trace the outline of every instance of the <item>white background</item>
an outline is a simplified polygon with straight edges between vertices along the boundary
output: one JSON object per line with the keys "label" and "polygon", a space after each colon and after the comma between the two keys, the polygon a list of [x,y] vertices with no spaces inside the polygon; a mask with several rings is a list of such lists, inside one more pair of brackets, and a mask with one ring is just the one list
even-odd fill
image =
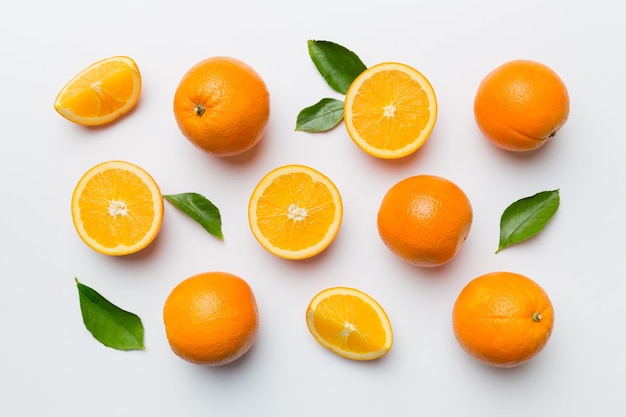
{"label": "white background", "polygon": [[[626,411],[626,325],[624,242],[626,196],[624,186],[624,24],[619,1],[524,1],[376,1],[346,2],[228,1],[94,2],[59,0],[51,2],[3,2],[0,8],[0,38],[2,42],[0,122],[0,414],[4,416],[222,416],[417,415],[434,416],[623,415]],[[361,152],[350,140],[343,126],[321,135],[293,131],[298,111],[324,97],[341,98],[326,85],[308,57],[307,39],[332,40],[356,52],[368,66],[387,60],[412,64],[432,81],[439,101],[439,118],[430,140],[413,156],[397,161],[377,160]],[[221,209],[225,241],[219,241],[167,203],[159,238],[142,253],[122,258],[104,257],[85,246],[73,229],[69,203],[75,183],[88,168],[107,159],[123,159],[140,165],[153,175],[164,193],[201,192]],[[476,276],[501,269],[525,274],[541,284],[553,301],[556,315],[553,335],[543,352],[524,366],[504,371],[478,364],[460,349],[451,330],[451,308],[463,285]],[[229,160],[204,155],[182,137],[173,119],[172,98],[180,77],[197,61],[215,55],[230,55],[249,63],[262,75],[271,93],[271,115],[266,138],[252,151]],[[169,351],[161,316],[164,298],[177,283],[195,273],[220,270],[237,274],[249,282],[257,296],[261,325],[257,342],[245,357],[230,366],[211,368],[188,364]],[[287,163],[309,164],[335,181],[344,199],[344,221],[337,239],[326,252],[308,261],[288,261],[272,256],[256,243],[247,225],[247,201],[255,185],[268,170]],[[512,154],[496,149],[481,136],[473,119],[472,102],[479,81],[495,66],[515,58],[537,59],[553,68],[567,84],[572,102],[569,122],[548,145],[531,154]],[[380,200],[391,184],[421,172],[445,176],[464,188],[474,207],[474,224],[464,247],[451,263],[436,269],[421,269],[404,263],[389,252],[378,237],[375,218]],[[309,301],[319,290],[338,285],[354,286],[374,296],[388,312],[394,331],[394,347],[382,360],[364,363],[345,360],[318,345],[307,331],[303,314]],[[93,62],[116,54],[134,57],[143,75],[143,92],[135,112],[109,126],[89,130],[64,120],[52,108],[57,93],[74,74]],[[146,351],[122,352],[101,346],[82,325],[74,277],[143,319]],[[500,214],[509,203],[537,192],[559,188],[562,207],[540,236],[496,254]]]}

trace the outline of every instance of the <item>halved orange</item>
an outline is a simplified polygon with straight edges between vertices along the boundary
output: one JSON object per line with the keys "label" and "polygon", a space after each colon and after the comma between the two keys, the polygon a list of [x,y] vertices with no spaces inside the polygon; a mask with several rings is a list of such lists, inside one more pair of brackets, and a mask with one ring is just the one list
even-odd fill
{"label": "halved orange", "polygon": [[108,123],[118,118],[133,108],[139,99],[142,84],[139,70],[133,59],[125,56],[115,56],[95,62],[72,78],[57,95],[54,105],[55,110],[63,117],[75,123],[86,126],[96,126]]}
{"label": "halved orange", "polygon": [[372,360],[382,357],[391,349],[393,342],[392,328],[387,314],[377,301],[362,291],[353,288],[341,287],[335,287],[321,291],[311,301],[306,312],[306,320],[308,329],[318,343],[341,356],[356,360]]}
{"label": "halved orange", "polygon": [[414,152],[424,144],[433,130],[437,117],[437,102],[434,90],[427,78],[415,69],[405,64],[393,62],[386,62],[368,68],[357,77],[347,91],[344,104],[344,119],[346,128],[354,143],[370,155],[386,159],[394,159],[406,156]]}
{"label": "halved orange", "polygon": [[273,254],[286,259],[302,259],[311,257],[321,252],[329,246],[337,234],[341,224],[343,211],[342,199],[336,186],[327,176],[312,168],[301,165],[286,165],[275,169],[265,175],[254,189],[249,202],[248,215],[251,231],[261,246]]}
{"label": "halved orange", "polygon": [[95,251],[108,255],[124,255],[138,252],[152,242],[160,230],[164,211],[162,195],[156,181],[142,168],[126,161],[105,161],[91,168],[81,177],[74,190],[71,203],[72,218],[77,232],[83,241]]}

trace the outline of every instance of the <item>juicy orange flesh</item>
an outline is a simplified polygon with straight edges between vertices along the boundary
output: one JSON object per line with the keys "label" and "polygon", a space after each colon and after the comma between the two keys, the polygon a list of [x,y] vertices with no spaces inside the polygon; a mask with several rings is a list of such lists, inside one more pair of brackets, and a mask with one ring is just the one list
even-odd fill
{"label": "juicy orange flesh", "polygon": [[352,106],[353,116],[353,125],[361,137],[372,146],[379,149],[396,150],[404,147],[415,140],[424,130],[430,119],[430,104],[427,94],[419,83],[403,72],[396,70],[388,70],[374,74],[362,84]]}
{"label": "juicy orange flesh", "polygon": [[336,208],[333,197],[328,189],[324,184],[314,181],[311,176],[305,173],[296,172],[277,177],[264,191],[259,200],[256,216],[259,229],[262,234],[274,247],[292,251],[297,251],[311,247],[324,239],[335,218]]}
{"label": "juicy orange flesh", "polygon": [[120,245],[131,246],[140,241],[151,228],[153,220],[156,215],[154,210],[152,193],[146,184],[136,175],[128,171],[119,169],[111,169],[95,175],[87,183],[79,201],[80,214],[84,224],[84,230],[93,239],[104,247],[113,248]]}
{"label": "juicy orange flesh", "polygon": [[65,93],[60,104],[79,117],[98,117],[107,116],[125,107],[132,97],[135,87],[135,83],[133,71],[128,65],[124,65],[117,62],[111,62],[99,65],[88,71],[75,81],[71,87]]}
{"label": "juicy orange flesh", "polygon": [[320,302],[316,307],[313,322],[318,335],[328,343],[344,351],[360,354],[366,354],[384,349],[387,343],[387,336],[380,318],[376,310],[360,298],[352,295],[335,295]]}

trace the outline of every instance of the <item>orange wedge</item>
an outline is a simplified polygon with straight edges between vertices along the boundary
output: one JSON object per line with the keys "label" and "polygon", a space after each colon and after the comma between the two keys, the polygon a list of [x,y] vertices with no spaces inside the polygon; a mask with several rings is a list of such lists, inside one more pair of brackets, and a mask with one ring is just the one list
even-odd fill
{"label": "orange wedge", "polygon": [[367,69],[356,78],[347,91],[344,104],[344,122],[349,135],[360,148],[372,156],[385,159],[394,159],[406,156],[414,152],[424,144],[433,130],[437,116],[437,103],[434,91],[429,81],[417,70],[405,64],[389,62],[379,64]]}
{"label": "orange wedge", "polygon": [[324,290],[316,295],[311,301],[306,312],[306,320],[309,331],[318,343],[343,357],[356,360],[371,360],[379,358],[386,354],[392,347],[393,340],[391,324],[386,313],[376,300],[356,288],[336,287]]}
{"label": "orange wedge", "polygon": [[287,165],[275,169],[264,176],[254,190],[249,201],[248,214],[251,231],[261,246],[271,253],[285,259],[303,259],[311,257],[321,252],[331,244],[337,234],[341,224],[343,211],[342,201],[338,189],[330,179],[313,168],[300,165]]}
{"label": "orange wedge", "polygon": [[86,126],[99,126],[115,120],[133,108],[139,99],[141,88],[141,76],[136,64],[131,58],[123,56],[117,56],[98,61],[80,72],[66,84],[57,96],[54,105],[55,110],[63,117],[75,123]]}
{"label": "orange wedge", "polygon": [[122,161],[107,161],[94,166],[83,175],[74,189],[71,204],[72,216],[75,228],[82,240],[90,247],[100,253],[108,255],[124,255],[138,252],[152,242],[159,232],[162,221],[164,208],[160,189],[152,177],[143,169],[136,165]]}

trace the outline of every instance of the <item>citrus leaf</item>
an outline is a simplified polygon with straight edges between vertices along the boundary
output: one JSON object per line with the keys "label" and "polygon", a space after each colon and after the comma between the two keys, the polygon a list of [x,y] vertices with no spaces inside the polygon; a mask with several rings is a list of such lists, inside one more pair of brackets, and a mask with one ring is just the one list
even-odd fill
{"label": "citrus leaf", "polygon": [[200,224],[207,232],[216,237],[223,240],[221,216],[219,210],[214,204],[201,194],[195,193],[182,193],[178,194],[162,195],[166,200]]}
{"label": "citrus leaf", "polygon": [[93,336],[97,340],[104,345],[119,350],[143,350],[144,329],[140,318],[136,315],[130,312],[124,310],[114,305],[93,289],[81,283],[75,278],[78,289],[80,305],[83,322],[87,329]]}
{"label": "citrus leaf", "polygon": [[345,94],[356,77],[367,68],[365,65],[355,53],[340,45],[329,41],[323,41],[309,40],[307,43],[310,56],[316,67],[331,88],[340,94]]}
{"label": "citrus leaf", "polygon": [[560,202],[559,189],[556,190],[540,192],[532,196],[521,199],[513,203],[506,208],[503,213],[500,220],[500,237],[499,246],[496,253],[505,248],[512,245],[526,240],[540,232],[551,219],[558,209]]}
{"label": "citrus leaf", "polygon": [[338,124],[343,119],[344,105],[343,101],[331,98],[323,98],[317,103],[302,110],[297,116],[296,131],[315,132],[322,132],[330,130]]}

